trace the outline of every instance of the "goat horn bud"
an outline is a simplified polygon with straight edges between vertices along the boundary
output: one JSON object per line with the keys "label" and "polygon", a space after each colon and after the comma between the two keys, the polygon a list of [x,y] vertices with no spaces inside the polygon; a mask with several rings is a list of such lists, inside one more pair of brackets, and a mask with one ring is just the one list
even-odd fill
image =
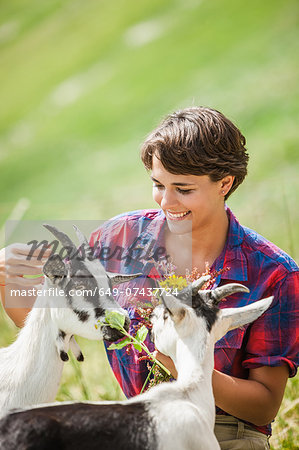
{"label": "goat horn bud", "polygon": [[227,296],[231,295],[237,292],[244,292],[249,293],[250,291],[248,288],[241,284],[235,283],[232,283],[222,286],[210,291],[210,297],[214,304],[219,304],[220,300]]}
{"label": "goat horn bud", "polygon": [[77,235],[80,245],[82,245],[86,246],[87,249],[90,249],[89,243],[86,237],[76,225],[73,225],[73,227]]}
{"label": "goat horn bud", "polygon": [[187,304],[191,304],[192,300],[192,297],[196,296],[204,284],[211,278],[210,275],[205,275],[207,276],[203,276],[196,280],[186,287],[179,292],[176,297],[178,299],[182,302]]}
{"label": "goat horn bud", "polygon": [[[47,224],[42,225],[47,229],[60,241],[63,246],[64,247],[69,248],[74,251],[77,252],[77,249],[75,245],[68,236],[64,233],[60,231],[55,227]],[[71,257],[71,255],[68,256]]]}
{"label": "goat horn bud", "polygon": [[210,275],[205,275],[207,276],[203,276],[196,280],[192,282],[191,286],[192,292],[193,297],[211,277]]}

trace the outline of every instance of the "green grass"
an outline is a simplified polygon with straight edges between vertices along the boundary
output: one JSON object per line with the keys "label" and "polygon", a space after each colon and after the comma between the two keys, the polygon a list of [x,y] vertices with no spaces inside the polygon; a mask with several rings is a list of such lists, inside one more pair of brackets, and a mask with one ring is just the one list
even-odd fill
{"label": "green grass", "polygon": [[[144,137],[166,112],[192,104],[206,104],[220,109],[237,122],[247,137],[251,160],[247,182],[229,201],[243,223],[257,230],[298,258],[298,211],[295,202],[298,185],[296,174],[298,135],[297,131],[298,107],[296,55],[296,1],[273,1],[242,3],[242,10],[236,0],[195,2],[171,1],[117,2],[118,8],[109,2],[54,2],[49,6],[34,2],[11,2],[2,6],[2,20],[4,24],[15,23],[16,32],[2,41],[0,85],[1,110],[0,115],[1,174],[0,183],[3,201],[0,212],[3,223],[21,196],[31,200],[31,206],[26,215],[29,219],[64,218],[103,219],[124,210],[153,205],[143,169],[138,157],[138,148]],[[135,26],[145,22],[149,42],[137,46],[141,31]],[[290,218],[286,219],[286,199]],[[30,14],[25,6],[30,3]]]}
{"label": "green grass", "polygon": [[273,449],[283,449],[287,450],[294,449],[298,449],[299,445],[298,433],[299,419],[299,402],[298,395],[299,383],[298,376],[288,381],[283,401],[273,427],[273,436],[271,439],[271,445]]}
{"label": "green grass", "polygon": [[[146,135],[167,112],[190,105],[207,105],[220,110],[237,123],[247,138],[250,157],[249,174],[246,181],[229,200],[229,204],[243,224],[256,230],[298,259],[299,253],[299,211],[296,202],[299,190],[298,165],[298,64],[295,56],[298,52],[298,8],[296,0],[271,0],[244,2],[233,0],[148,0],[141,1],[73,0],[42,2],[36,0],[12,0],[0,3],[0,48],[1,56],[0,89],[1,108],[0,113],[0,241],[5,222],[23,197],[30,202],[23,218],[30,220],[64,219],[71,220],[103,220],[126,210],[153,207],[150,184],[138,156],[138,148]],[[111,373],[101,346],[96,343],[82,342],[87,358],[81,369],[91,398],[119,398],[120,391]],[[276,448],[295,448],[295,404],[297,381],[290,379],[272,441]],[[58,399],[83,398],[84,388],[78,382],[78,371],[68,362]],[[6,346],[16,332],[2,317],[0,341]]]}

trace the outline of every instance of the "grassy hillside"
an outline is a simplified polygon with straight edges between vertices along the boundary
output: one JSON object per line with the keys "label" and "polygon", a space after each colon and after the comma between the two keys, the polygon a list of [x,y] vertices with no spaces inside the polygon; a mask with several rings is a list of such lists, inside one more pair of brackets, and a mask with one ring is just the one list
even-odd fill
{"label": "grassy hillside", "polygon": [[138,157],[138,148],[144,137],[163,115],[177,108],[193,104],[209,105],[223,111],[239,125],[247,137],[251,159],[248,180],[229,202],[244,223],[258,230],[294,256],[298,256],[298,209],[294,205],[299,182],[296,176],[298,158],[297,143],[298,96],[296,54],[297,47],[296,30],[296,1],[254,1],[240,4],[237,0],[187,1],[165,1],[124,2],[90,1],[82,2],[66,1],[46,2],[14,0],[1,5],[0,43],[1,47],[0,95],[2,108],[0,114],[1,171],[0,186],[2,194],[1,219],[3,223],[21,196],[32,201],[25,218],[35,219],[46,218],[103,219],[121,211],[152,205],[150,186]]}
{"label": "grassy hillside", "polygon": [[[239,125],[246,137],[251,160],[247,180],[228,202],[243,224],[255,229],[298,259],[299,253],[299,211],[296,204],[299,189],[298,166],[298,65],[295,57],[298,52],[298,8],[296,0],[271,0],[244,2],[233,0],[154,0],[109,2],[105,0],[55,0],[41,2],[37,0],[11,0],[0,4],[0,44],[1,60],[0,83],[0,186],[1,192],[0,217],[0,239],[3,239],[4,223],[12,215],[29,219],[103,220],[123,211],[153,206],[150,183],[138,157],[140,143],[161,117],[175,109],[198,104],[218,108]],[[86,343],[87,362],[85,371],[92,398],[110,398],[120,394],[107,367],[101,371],[105,361],[97,344]],[[294,402],[297,385],[294,380],[289,386],[277,432],[282,436],[272,443],[278,448],[292,448],[295,444],[291,437],[296,406]],[[85,389],[77,386],[74,369],[69,366],[58,398],[81,397]],[[16,331],[1,319],[1,345],[7,343]]]}

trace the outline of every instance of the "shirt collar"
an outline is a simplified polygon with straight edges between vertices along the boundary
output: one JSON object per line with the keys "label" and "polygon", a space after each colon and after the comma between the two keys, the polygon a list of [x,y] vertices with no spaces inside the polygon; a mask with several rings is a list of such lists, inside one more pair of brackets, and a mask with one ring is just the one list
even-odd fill
{"label": "shirt collar", "polygon": [[226,210],[229,221],[229,227],[226,246],[220,256],[216,260],[213,265],[214,270],[219,270],[226,267],[230,269],[217,277],[215,285],[218,285],[221,279],[240,281],[247,281],[247,260],[241,245],[244,239],[244,230],[230,209],[226,205]]}
{"label": "shirt collar", "polygon": [[[229,227],[226,245],[220,255],[211,267],[217,271],[226,267],[230,269],[218,276],[214,285],[219,285],[221,279],[226,280],[243,281],[247,281],[247,260],[242,248],[242,243],[244,239],[244,230],[230,209],[226,205],[226,211],[229,221]],[[150,242],[154,239],[157,239],[155,245],[163,247],[165,245],[164,240],[164,233],[163,229],[165,224],[166,219],[162,210],[155,212],[154,218],[145,216],[145,218],[150,220],[149,224],[139,236],[143,242],[147,241]],[[148,269],[153,275],[156,271],[152,263],[149,263]]]}
{"label": "shirt collar", "polygon": [[[149,255],[153,252],[158,248],[161,247],[161,251],[165,247],[164,232],[164,227],[166,220],[166,218],[162,210],[148,210],[142,217],[141,226],[138,236],[136,240],[137,244],[142,248],[145,253]],[[135,262],[135,268],[139,268],[144,274],[153,278],[160,278],[160,275],[155,266],[152,259],[147,260],[143,261]]]}

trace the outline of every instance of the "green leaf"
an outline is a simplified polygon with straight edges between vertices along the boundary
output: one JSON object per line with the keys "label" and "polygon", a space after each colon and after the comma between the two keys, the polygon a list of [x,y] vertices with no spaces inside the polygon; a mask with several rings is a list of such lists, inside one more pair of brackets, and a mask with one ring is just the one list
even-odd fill
{"label": "green leaf", "polygon": [[133,345],[135,349],[139,352],[143,351],[142,350],[142,347],[138,344],[134,342]]}
{"label": "green leaf", "polygon": [[129,337],[125,337],[125,338],[118,342],[119,343],[114,343],[109,346],[108,349],[108,350],[121,349],[127,345],[131,343],[131,339]]}
{"label": "green leaf", "polygon": [[139,328],[137,332],[135,337],[137,341],[143,343],[145,340],[148,333],[148,330],[144,324],[141,328]]}
{"label": "green leaf", "polygon": [[43,273],[39,274],[33,275],[23,275],[23,278],[30,279],[34,279],[43,277]]}
{"label": "green leaf", "polygon": [[124,327],[125,320],[125,316],[122,314],[116,311],[106,311],[105,316],[106,323],[112,328],[114,328],[120,330]]}

